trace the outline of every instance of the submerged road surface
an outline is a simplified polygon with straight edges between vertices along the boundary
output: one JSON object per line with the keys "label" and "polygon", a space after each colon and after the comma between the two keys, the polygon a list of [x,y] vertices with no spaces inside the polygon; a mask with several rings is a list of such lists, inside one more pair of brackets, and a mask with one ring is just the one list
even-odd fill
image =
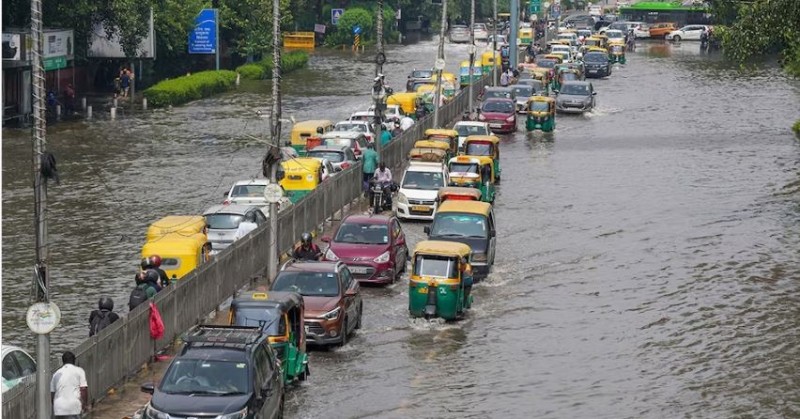
{"label": "submerged road surface", "polygon": [[[789,129],[800,108],[800,85],[771,66],[746,75],[716,56],[701,55],[697,44],[642,46],[607,79],[594,81],[598,106],[589,116],[558,116],[556,132],[503,136],[502,155],[503,179],[496,202],[499,247],[494,272],[473,291],[476,301],[467,319],[451,325],[408,320],[406,279],[386,288],[366,288],[363,326],[344,348],[312,352],[310,380],[287,393],[288,416],[303,418],[386,417],[479,418],[792,417],[800,415],[800,389],[796,384],[798,349],[798,230],[800,183],[797,145]],[[256,172],[263,145],[244,134],[258,135],[267,125],[248,113],[264,104],[264,89],[250,93],[234,93],[140,119],[57,128],[51,139],[70,182],[51,191],[56,300],[67,314],[60,348],[71,347],[84,332],[86,315],[100,293],[126,299],[146,224],[163,214],[200,211],[217,201],[231,181]],[[28,146],[23,137],[4,140],[3,299],[6,340],[26,343],[22,315],[31,275]],[[321,53],[313,58],[311,69],[288,79],[286,105],[299,120],[324,113],[339,118],[368,104],[368,90],[351,97],[370,76],[373,67],[337,53]],[[400,90],[410,68],[430,66],[436,51],[436,43],[426,42],[388,51],[387,78]],[[423,223],[403,223],[411,247],[423,237]],[[448,56],[465,57],[465,46],[448,46]]]}

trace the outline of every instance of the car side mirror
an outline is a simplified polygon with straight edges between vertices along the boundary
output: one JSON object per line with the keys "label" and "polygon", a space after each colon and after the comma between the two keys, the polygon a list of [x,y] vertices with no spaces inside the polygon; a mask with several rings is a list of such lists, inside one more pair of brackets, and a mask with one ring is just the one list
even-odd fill
{"label": "car side mirror", "polygon": [[404,245],[406,243],[405,238],[404,236],[399,236],[396,241],[396,244],[399,245]]}
{"label": "car side mirror", "polygon": [[559,94],[559,90],[555,90],[553,91],[557,96]]}
{"label": "car side mirror", "polygon": [[331,242],[331,237],[326,235],[320,238],[321,241],[327,243]]}
{"label": "car side mirror", "polygon": [[592,96],[596,96],[597,94],[597,92],[592,92]]}
{"label": "car side mirror", "polygon": [[429,235],[431,231],[430,226],[425,226],[423,229],[424,233]]}
{"label": "car side mirror", "polygon": [[144,393],[146,393],[152,395],[154,394],[154,383],[150,382],[146,383],[145,383],[140,386],[140,391]]}
{"label": "car side mirror", "polygon": [[350,288],[345,291],[345,296],[349,297],[353,297],[356,295],[356,291],[358,291],[354,288]]}

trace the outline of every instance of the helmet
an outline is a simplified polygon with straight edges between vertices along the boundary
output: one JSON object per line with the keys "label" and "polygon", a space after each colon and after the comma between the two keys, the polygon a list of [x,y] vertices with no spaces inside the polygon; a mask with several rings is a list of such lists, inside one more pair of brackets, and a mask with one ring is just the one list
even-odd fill
{"label": "helmet", "polygon": [[109,297],[101,297],[98,303],[98,307],[100,310],[104,310],[113,311],[114,305],[114,304],[113,300]]}
{"label": "helmet", "polygon": [[151,267],[151,262],[149,257],[146,257],[141,259],[141,267],[143,270]]}
{"label": "helmet", "polygon": [[155,270],[149,269],[148,269],[145,274],[145,281],[147,282],[151,282],[158,283],[158,282],[160,278],[159,274]]}
{"label": "helmet", "polygon": [[310,233],[306,232],[304,232],[301,236],[301,244],[304,245],[311,245],[312,241],[312,237]]}
{"label": "helmet", "polygon": [[162,262],[162,258],[158,255],[152,255],[147,259],[150,261],[150,265],[154,268],[157,268],[161,266]]}

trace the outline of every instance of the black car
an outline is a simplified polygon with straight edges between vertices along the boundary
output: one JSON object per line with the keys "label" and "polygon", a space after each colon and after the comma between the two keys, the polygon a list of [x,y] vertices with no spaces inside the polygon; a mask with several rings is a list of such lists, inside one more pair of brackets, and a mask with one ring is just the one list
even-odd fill
{"label": "black car", "polygon": [[610,76],[612,71],[612,66],[607,55],[601,52],[588,52],[583,58],[585,69],[585,77],[590,78],[594,77],[597,78]]}
{"label": "black car", "polygon": [[142,385],[141,390],[153,396],[144,411],[143,419],[210,417],[229,419],[282,418],[284,403],[284,387],[278,359],[269,345],[268,335],[263,333],[261,327],[213,326],[196,326],[183,338],[185,343],[179,355],[174,358],[157,387],[150,383]]}

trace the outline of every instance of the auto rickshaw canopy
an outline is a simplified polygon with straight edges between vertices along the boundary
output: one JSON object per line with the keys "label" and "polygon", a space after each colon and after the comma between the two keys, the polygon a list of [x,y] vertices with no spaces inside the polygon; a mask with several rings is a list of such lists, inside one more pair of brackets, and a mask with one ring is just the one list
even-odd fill
{"label": "auto rickshaw canopy", "polygon": [[[500,139],[493,135],[470,135],[465,139],[464,144],[464,154],[474,156],[483,155],[495,158],[499,158],[499,147]],[[469,145],[474,143],[483,144],[490,144],[489,154],[470,154],[469,149]]]}
{"label": "auto rickshaw canopy", "polygon": [[180,279],[200,265],[208,261],[211,247],[206,235],[202,233],[189,234],[177,233],[171,233],[159,237],[144,244],[141,250],[141,254],[143,258],[151,255],[159,255],[162,259],[161,269],[165,271],[170,279]]}
{"label": "auto rickshaw canopy", "polygon": [[461,213],[482,215],[488,217],[491,211],[492,206],[490,203],[481,201],[456,201],[450,200],[442,203],[437,209],[437,213]]}
{"label": "auto rickshaw canopy", "polygon": [[307,157],[301,157],[281,162],[281,165],[285,173],[283,178],[280,182],[281,186],[286,190],[310,190],[315,188],[321,180],[322,168],[322,163],[319,159]]}
{"label": "auto rickshaw canopy", "polygon": [[416,109],[416,102],[419,95],[415,92],[403,92],[399,93],[396,93],[390,96],[386,100],[386,105],[398,105],[406,115],[411,115],[415,113]]}
{"label": "auto rickshaw canopy", "polygon": [[313,136],[317,135],[318,128],[322,128],[324,133],[332,130],[334,126],[333,122],[329,120],[308,120],[306,121],[300,121],[295,123],[292,127],[290,136],[292,145],[305,147],[307,138]]}
{"label": "auto rickshaw canopy", "polygon": [[447,152],[451,149],[450,145],[438,140],[431,140],[425,139],[423,140],[419,140],[414,143],[414,148],[423,149],[438,149]]}
{"label": "auto rickshaw canopy", "polygon": [[205,219],[202,215],[168,215],[152,223],[148,228],[146,234],[146,241],[151,241],[157,238],[168,234],[175,233],[183,235],[190,235],[198,233],[202,233],[206,224]]}
{"label": "auto rickshaw canopy", "polygon": [[470,246],[463,243],[447,241],[429,240],[424,240],[417,244],[414,250],[414,255],[420,254],[451,257],[458,258],[469,258],[471,251]]}
{"label": "auto rickshaw canopy", "polygon": [[436,162],[442,162],[446,159],[447,151],[439,148],[415,148],[410,149],[409,156],[409,160]]}

